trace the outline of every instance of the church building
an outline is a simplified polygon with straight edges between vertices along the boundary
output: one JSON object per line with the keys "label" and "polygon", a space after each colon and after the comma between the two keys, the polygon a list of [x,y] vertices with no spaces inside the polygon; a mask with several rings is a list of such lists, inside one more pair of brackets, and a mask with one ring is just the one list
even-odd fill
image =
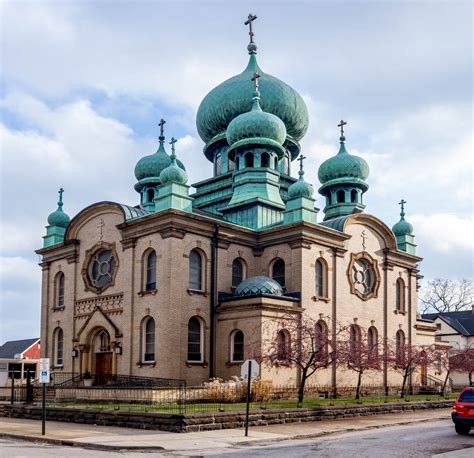
{"label": "church building", "polygon": [[[309,128],[308,109],[298,91],[260,68],[251,24],[256,16],[249,16],[250,37],[248,63],[243,72],[224,81],[205,96],[197,112],[196,124],[205,156],[212,165],[209,178],[189,186],[187,171],[193,166],[179,161],[179,141],[164,134],[173,130],[161,120],[157,152],[142,157],[135,166],[137,201],[127,204],[105,201],[90,204],[71,219],[63,209],[63,189],[59,191],[58,209],[49,215],[43,247],[36,251],[42,258],[41,356],[51,358],[53,371],[75,374],[121,374],[186,380],[190,384],[199,384],[215,376],[226,379],[239,374],[242,362],[262,351],[269,323],[285,316],[309,316],[330,336],[341,322],[350,326],[355,339],[368,338],[376,345],[387,339],[403,343],[434,344],[435,325],[417,318],[419,265],[412,225],[405,220],[404,203],[402,199],[400,220],[392,227],[365,211],[364,195],[368,190],[369,165],[363,158],[351,154],[344,132],[346,122],[340,121],[339,144],[335,134],[334,155],[318,166],[319,192],[326,201],[322,212],[315,207],[315,192],[309,178],[317,171],[305,171],[300,142]],[[273,367],[261,365],[261,378],[279,383],[296,383],[296,369],[282,365]],[[318,382],[334,386],[353,386],[355,375],[331,366],[318,375]],[[370,383],[383,385],[399,383],[401,376],[384,367],[371,376]],[[283,324],[274,328],[275,337],[284,343],[287,338]],[[298,178],[291,176],[291,168],[297,168]]]}

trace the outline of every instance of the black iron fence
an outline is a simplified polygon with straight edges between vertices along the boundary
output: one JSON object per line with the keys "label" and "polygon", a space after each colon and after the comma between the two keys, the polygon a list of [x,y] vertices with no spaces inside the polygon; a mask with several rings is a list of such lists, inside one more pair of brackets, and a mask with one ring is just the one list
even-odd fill
{"label": "black iron fence", "polygon": [[[49,408],[61,407],[90,409],[166,413],[177,413],[245,411],[246,384],[239,382],[235,383],[213,384],[212,383],[197,387],[189,387],[184,383],[177,386],[128,386],[124,384],[95,386],[47,386],[46,399]],[[304,402],[298,404],[298,388],[292,385],[278,386],[256,380],[252,384],[250,409],[255,410],[274,408],[290,408],[340,405],[354,403],[379,403],[399,401],[400,386],[390,386],[386,396],[384,387],[373,385],[366,385],[361,388],[362,400],[355,400],[355,387],[339,387],[335,397],[330,386],[306,386]],[[413,394],[408,396],[407,400],[441,399],[439,394],[418,396],[416,387],[414,387]],[[25,386],[15,391],[15,402],[26,402]],[[35,387],[33,403],[41,403],[41,387]]]}

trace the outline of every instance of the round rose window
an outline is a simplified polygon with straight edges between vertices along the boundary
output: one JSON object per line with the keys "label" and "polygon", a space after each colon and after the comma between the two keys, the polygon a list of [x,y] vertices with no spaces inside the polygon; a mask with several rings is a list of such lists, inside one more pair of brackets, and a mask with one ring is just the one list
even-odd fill
{"label": "round rose window", "polygon": [[91,285],[99,290],[104,289],[108,284],[112,282],[116,264],[116,260],[112,250],[106,249],[102,249],[93,255],[89,263],[88,274],[89,280]]}
{"label": "round rose window", "polygon": [[375,279],[374,270],[372,264],[365,259],[359,259],[354,262],[352,270],[352,279],[354,287],[361,295],[366,296],[373,292],[374,284],[374,277]]}

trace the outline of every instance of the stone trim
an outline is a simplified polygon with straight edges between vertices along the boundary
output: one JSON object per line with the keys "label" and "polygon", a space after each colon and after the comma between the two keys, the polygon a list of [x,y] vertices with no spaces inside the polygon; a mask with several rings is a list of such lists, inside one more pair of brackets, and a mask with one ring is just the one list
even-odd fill
{"label": "stone trim", "polygon": [[[85,257],[82,268],[81,273],[84,283],[84,290],[93,292],[99,296],[102,292],[115,284],[115,280],[120,263],[117,254],[116,249],[115,242],[111,243],[100,241],[88,250],[87,249],[85,253]],[[98,288],[93,286],[90,282],[88,274],[89,266],[93,256],[99,251],[104,249],[107,250],[111,250],[113,255],[115,259],[115,267],[112,276],[111,282],[106,285],[102,288]]]}
{"label": "stone trim", "polygon": [[[381,282],[379,269],[378,268],[378,262],[371,255],[364,251],[356,254],[351,254],[351,260],[348,266],[346,274],[348,280],[350,285],[351,290],[351,294],[353,294],[360,298],[361,300],[366,301],[373,298],[377,298],[378,292],[379,287]],[[364,295],[358,291],[355,287],[353,280],[352,274],[352,270],[355,263],[361,259],[366,260],[372,267],[375,276],[374,283],[372,291],[368,294]]]}

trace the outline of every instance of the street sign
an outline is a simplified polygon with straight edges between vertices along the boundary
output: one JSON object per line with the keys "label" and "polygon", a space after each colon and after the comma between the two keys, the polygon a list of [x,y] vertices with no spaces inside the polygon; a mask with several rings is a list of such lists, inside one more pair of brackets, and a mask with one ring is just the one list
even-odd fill
{"label": "street sign", "polygon": [[247,360],[242,364],[241,369],[241,377],[247,379],[249,375],[249,365],[250,367],[250,378],[255,378],[259,376],[260,371],[260,367],[258,363],[254,360]]}
{"label": "street sign", "polygon": [[44,384],[46,383],[50,383],[50,359],[48,358],[40,358],[39,365],[39,382]]}

